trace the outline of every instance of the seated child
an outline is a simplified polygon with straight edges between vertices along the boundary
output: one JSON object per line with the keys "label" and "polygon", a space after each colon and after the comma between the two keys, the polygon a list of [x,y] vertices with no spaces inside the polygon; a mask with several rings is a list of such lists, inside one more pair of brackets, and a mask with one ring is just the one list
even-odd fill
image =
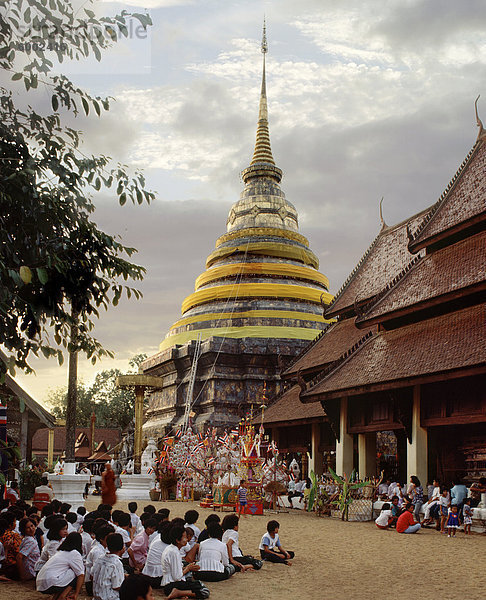
{"label": "seated child", "polygon": [[208,588],[198,581],[186,581],[186,574],[190,572],[199,570],[199,566],[192,562],[184,567],[180,550],[187,544],[187,537],[184,527],[176,525],[172,527],[169,534],[170,544],[164,551],[162,555],[162,569],[163,573],[162,584],[163,589],[169,600],[186,597],[202,599],[208,598],[210,593]]}
{"label": "seated child", "polygon": [[149,547],[149,538],[157,530],[157,521],[154,519],[147,519],[144,524],[144,529],[134,537],[127,551],[130,558],[129,563],[136,571],[140,572],[143,568],[145,564]]}
{"label": "seated child", "polygon": [[124,542],[122,536],[116,533],[110,533],[106,539],[107,553],[98,559],[94,565],[92,573],[93,577],[93,592],[96,600],[119,600],[119,588],[123,582],[125,577],[123,565],[120,558],[124,551]]}
{"label": "seated child", "polygon": [[92,574],[95,565],[101,557],[102,558],[106,553],[107,549],[106,540],[109,535],[115,532],[114,527],[106,522],[92,529],[95,533],[95,538],[86,559],[85,585],[87,593],[89,596],[93,595],[93,578]]}
{"label": "seated child", "polygon": [[36,573],[34,568],[37,561],[40,557],[39,547],[35,537],[36,525],[33,519],[26,517],[20,521],[19,526],[20,533],[23,537],[17,557],[17,565],[21,581],[22,580],[30,580],[35,579]]}
{"label": "seated child", "polygon": [[154,600],[150,578],[139,574],[134,574],[126,577],[120,588],[119,594],[120,596],[120,600]]}
{"label": "seated child", "polygon": [[219,524],[220,522],[220,518],[218,514],[212,513],[206,518],[205,522],[206,528],[202,530],[198,537],[198,541],[201,542],[209,538],[208,529],[210,523],[215,522]]}
{"label": "seated child", "polygon": [[156,589],[160,588],[163,572],[161,559],[163,552],[170,543],[169,534],[171,527],[170,523],[166,521],[162,521],[159,525],[158,532],[158,537],[150,544],[145,565],[141,574],[149,576],[152,588]]}
{"label": "seated child", "polygon": [[400,505],[400,500],[398,496],[395,494],[392,498],[391,510],[392,516],[392,522],[390,523],[390,527],[396,527],[397,520],[400,515],[402,511],[402,509]]}
{"label": "seated child", "polygon": [[199,517],[199,513],[194,510],[190,510],[185,513],[184,517],[185,521],[185,528],[190,527],[193,532],[193,536],[188,542],[192,548],[197,541],[198,541],[198,537],[201,532],[199,528],[195,524]]}
{"label": "seated child", "polygon": [[294,551],[287,551],[282,547],[279,536],[279,524],[276,520],[272,520],[267,523],[267,532],[263,535],[259,546],[261,558],[264,560],[276,563],[282,563],[290,566],[292,563],[289,559],[294,558]]}
{"label": "seated child", "polygon": [[388,529],[393,521],[393,516],[391,508],[389,503],[384,503],[381,510],[380,514],[375,521],[376,526],[380,529]]}
{"label": "seated child", "polygon": [[198,563],[201,570],[194,572],[194,578],[201,581],[221,581],[227,579],[237,571],[234,566],[229,563],[227,546],[221,541],[223,533],[222,527],[214,521],[209,523],[208,530],[209,538],[202,541],[199,546],[199,558]]}
{"label": "seated child", "polygon": [[239,517],[235,514],[230,514],[225,516],[222,523],[223,533],[222,541],[228,546],[228,555],[230,563],[234,566],[237,571],[258,570],[262,568],[263,562],[249,555],[244,556],[239,546],[239,535],[238,531],[239,525]]}
{"label": "seated child", "polygon": [[68,535],[61,544],[57,552],[43,565],[38,574],[36,580],[36,590],[46,594],[52,594],[52,598],[65,598],[71,596],[77,599],[84,581],[84,566],[82,558],[82,539],[79,533],[73,532]]}
{"label": "seated child", "polygon": [[136,513],[138,506],[136,502],[128,502],[128,508],[129,512],[131,521],[131,528],[135,535],[143,530],[140,518]]}

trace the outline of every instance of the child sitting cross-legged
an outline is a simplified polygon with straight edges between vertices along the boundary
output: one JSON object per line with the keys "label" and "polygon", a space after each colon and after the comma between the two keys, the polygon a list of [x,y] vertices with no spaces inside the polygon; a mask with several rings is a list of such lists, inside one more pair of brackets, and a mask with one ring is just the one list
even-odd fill
{"label": "child sitting cross-legged", "polygon": [[261,558],[267,561],[277,563],[282,563],[290,566],[292,563],[290,559],[294,558],[294,551],[287,551],[282,547],[279,536],[279,531],[280,525],[276,520],[272,520],[267,523],[267,532],[263,535],[259,546]]}
{"label": "child sitting cross-legged", "polygon": [[110,533],[106,539],[107,553],[98,559],[94,566],[92,571],[93,579],[93,591],[95,600],[119,600],[119,589],[125,578],[123,565],[120,558],[125,549],[124,541],[121,535],[117,533]]}
{"label": "child sitting cross-legged", "polygon": [[199,566],[192,562],[184,567],[180,551],[187,543],[187,536],[184,527],[179,525],[175,525],[171,527],[169,534],[170,545],[164,551],[161,558],[163,576],[162,579],[162,587],[169,600],[187,597],[192,598],[203,599],[208,598],[210,594],[209,589],[204,586],[201,582],[192,580],[186,581],[186,575],[190,572],[199,570]]}

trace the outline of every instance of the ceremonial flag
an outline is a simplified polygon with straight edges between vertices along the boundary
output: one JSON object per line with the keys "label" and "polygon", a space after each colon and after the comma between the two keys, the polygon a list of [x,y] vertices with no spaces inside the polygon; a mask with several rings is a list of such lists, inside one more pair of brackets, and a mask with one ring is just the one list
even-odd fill
{"label": "ceremonial flag", "polygon": [[235,437],[239,437],[239,429],[237,426],[230,431],[230,435]]}
{"label": "ceremonial flag", "polygon": [[207,463],[208,465],[211,464],[215,463],[215,459],[216,461],[215,457],[212,457],[208,459]]}
{"label": "ceremonial flag", "polygon": [[154,469],[153,468],[149,468],[147,472],[148,475],[150,475],[154,473]]}
{"label": "ceremonial flag", "polygon": [[182,436],[182,431],[180,428],[175,434],[176,439],[180,439]]}
{"label": "ceremonial flag", "polygon": [[185,467],[189,465],[190,463],[190,458],[188,458],[184,461],[183,466]]}
{"label": "ceremonial flag", "polygon": [[198,439],[200,442],[203,441],[204,437],[203,433],[198,433],[197,435]]}

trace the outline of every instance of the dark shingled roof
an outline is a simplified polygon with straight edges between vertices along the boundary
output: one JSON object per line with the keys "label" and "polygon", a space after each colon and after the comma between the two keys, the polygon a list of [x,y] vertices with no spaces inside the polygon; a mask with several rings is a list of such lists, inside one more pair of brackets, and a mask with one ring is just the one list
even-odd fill
{"label": "dark shingled roof", "polygon": [[484,215],[486,192],[486,142],[478,140],[435,205],[416,230],[413,234],[413,240],[410,245],[411,250],[422,248],[434,242],[436,238],[441,238],[447,235],[447,231],[452,234],[458,226]]}
{"label": "dark shingled roof", "polygon": [[354,324],[354,318],[349,318],[342,321],[332,324],[314,344],[310,346],[308,350],[303,352],[291,366],[287,368],[283,375],[286,376],[297,373],[300,369],[305,372],[317,367],[321,367],[336,360],[345,352],[355,344],[358,340],[362,338],[365,332],[356,328]]}
{"label": "dark shingled roof", "polygon": [[303,400],[309,402],[316,401],[319,396],[339,396],[345,390],[350,394],[354,390],[375,384],[408,380],[426,375],[485,365],[486,361],[485,327],[486,304],[478,305],[389,331],[383,331],[371,337],[353,353],[313,387],[302,395]]}
{"label": "dark shingled roof", "polygon": [[474,291],[486,285],[486,262],[485,258],[486,240],[486,232],[483,231],[467,239],[422,258],[395,286],[391,286],[388,290],[365,314],[355,321],[358,325],[362,322],[362,327],[370,321],[376,322],[396,318],[397,314],[412,306],[415,310],[421,306],[425,306],[438,299],[447,295],[451,296],[455,293],[466,288]]}
{"label": "dark shingled roof", "polygon": [[356,300],[360,302],[370,299],[379,292],[412,260],[413,256],[408,249],[408,241],[407,228],[416,229],[423,220],[425,215],[431,209],[427,209],[394,226],[384,226],[372,243],[357,266],[352,272],[325,312],[326,318],[337,316],[346,309],[353,306]]}
{"label": "dark shingled roof", "polygon": [[311,419],[317,418],[322,420],[326,415],[320,403],[304,404],[299,400],[300,386],[296,385],[283,393],[265,412],[264,417],[264,424],[268,425],[281,422],[290,421],[296,422],[300,420]]}

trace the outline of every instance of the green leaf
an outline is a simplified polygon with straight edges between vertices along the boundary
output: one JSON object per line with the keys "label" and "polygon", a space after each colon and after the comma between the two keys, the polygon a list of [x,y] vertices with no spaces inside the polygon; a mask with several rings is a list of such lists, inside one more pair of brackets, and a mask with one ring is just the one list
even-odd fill
{"label": "green leaf", "polygon": [[124,191],[119,197],[119,203],[122,207],[126,202],[127,198],[126,199],[126,194]]}
{"label": "green leaf", "polygon": [[46,284],[49,279],[46,269],[42,268],[37,268],[36,271],[40,282],[44,285]]}
{"label": "green leaf", "polygon": [[86,99],[83,96],[82,100],[82,104],[86,115],[90,114],[89,113],[89,105]]}
{"label": "green leaf", "polygon": [[20,72],[18,72],[14,74],[11,79],[14,81],[20,80],[23,76],[24,75]]}
{"label": "green leaf", "polygon": [[55,95],[53,95],[51,99],[51,102],[53,110],[56,111],[58,110],[59,104],[58,97]]}

